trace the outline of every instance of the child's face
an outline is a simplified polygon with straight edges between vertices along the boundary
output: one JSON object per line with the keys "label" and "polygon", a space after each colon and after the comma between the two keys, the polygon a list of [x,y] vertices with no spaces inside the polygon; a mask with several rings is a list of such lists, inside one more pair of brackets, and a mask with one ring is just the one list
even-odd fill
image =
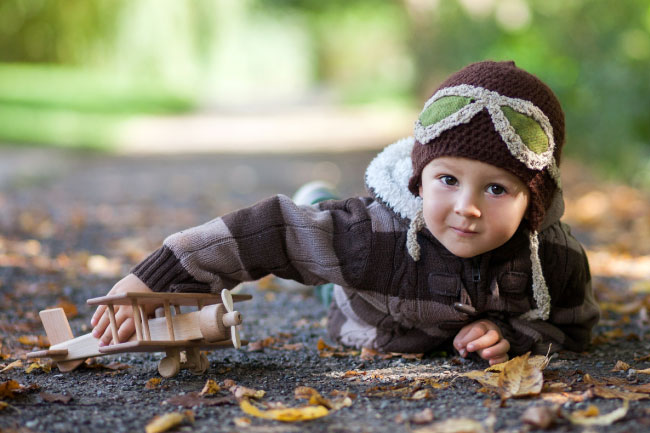
{"label": "child's face", "polygon": [[529,191],[525,184],[508,171],[489,164],[470,159],[455,157],[442,157],[432,160],[423,170],[419,194],[423,200],[423,214],[427,228],[448,250],[457,256],[466,258],[473,257],[501,246],[513,236],[526,212],[530,197]]}

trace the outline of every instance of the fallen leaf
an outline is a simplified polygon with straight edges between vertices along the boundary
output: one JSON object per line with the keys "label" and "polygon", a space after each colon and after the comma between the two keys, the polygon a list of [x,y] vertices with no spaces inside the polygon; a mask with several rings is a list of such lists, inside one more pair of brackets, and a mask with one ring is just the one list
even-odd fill
{"label": "fallen leaf", "polygon": [[8,406],[9,408],[9,404],[5,402],[1,401],[0,402],[0,411],[1,411],[7,408]]}
{"label": "fallen leaf", "polygon": [[166,403],[173,406],[180,406],[190,408],[197,406],[216,406],[228,404],[234,404],[235,400],[233,396],[229,395],[217,398],[207,398],[202,396],[197,392],[193,392],[182,395],[175,396],[165,400]]}
{"label": "fallen leaf", "polygon": [[525,423],[541,429],[547,429],[555,423],[558,415],[558,408],[553,409],[547,406],[531,406],[521,415],[521,420]]}
{"label": "fallen leaf", "polygon": [[315,419],[328,415],[329,411],[326,407],[318,405],[314,406],[307,406],[291,408],[278,409],[262,410],[252,405],[248,399],[242,399],[240,403],[240,407],[245,414],[265,419],[271,419],[286,422],[290,422],[303,421]]}
{"label": "fallen leaf", "polygon": [[23,366],[22,360],[17,360],[13,362],[4,367],[1,371],[0,369],[0,373],[3,373],[12,369],[17,368],[22,368]]}
{"label": "fallen leaf", "polygon": [[425,409],[421,411],[414,414],[410,419],[411,422],[415,424],[426,424],[432,422],[434,418],[434,414],[431,408],[425,408]]}
{"label": "fallen leaf", "polygon": [[529,353],[511,360],[504,368],[499,376],[498,385],[501,398],[503,400],[513,397],[520,397],[540,394],[543,383],[543,375],[541,371],[535,363],[528,364]]}
{"label": "fallen leaf", "polygon": [[52,366],[51,362],[39,362],[41,361],[32,363],[25,369],[25,373],[29,374],[34,372],[35,371],[39,370],[45,373],[50,373],[51,371]]}
{"label": "fallen leaf", "polygon": [[52,394],[44,392],[42,392],[38,395],[46,402],[51,403],[60,403],[67,404],[72,398],[72,396],[59,394]]}
{"label": "fallen leaf", "polygon": [[570,413],[562,415],[573,424],[585,426],[608,426],[621,419],[626,415],[629,407],[629,403],[627,400],[623,400],[623,406],[607,414],[592,417],[576,416]]}
{"label": "fallen leaf", "polygon": [[169,430],[181,424],[186,421],[193,422],[194,418],[192,411],[187,411],[183,413],[177,412],[168,413],[154,418],[149,422],[145,428],[145,433],[161,433]]}
{"label": "fallen leaf", "polygon": [[601,414],[597,406],[590,404],[586,409],[582,410],[577,410],[572,413],[572,415],[581,418],[586,418],[595,417]]}
{"label": "fallen leaf", "polygon": [[10,380],[0,383],[0,398],[15,398],[15,393],[24,387],[15,380]]}
{"label": "fallen leaf", "polygon": [[145,387],[145,389],[153,389],[157,388],[160,384],[162,379],[161,378],[153,377],[155,378],[151,378],[146,382]]}
{"label": "fallen leaf", "polygon": [[266,391],[259,389],[248,388],[240,385],[236,385],[229,388],[228,389],[238,400],[244,398],[248,397],[253,398],[263,398]]}
{"label": "fallen leaf", "polygon": [[432,424],[432,425],[414,430],[413,433],[485,433],[485,430],[482,424],[474,420],[466,418],[459,418],[457,419],[450,419]]}
{"label": "fallen leaf", "polygon": [[214,380],[210,379],[208,379],[199,395],[203,396],[208,395],[213,395],[220,391],[221,389],[219,385]]}
{"label": "fallen leaf", "polygon": [[304,349],[304,344],[302,343],[297,343],[293,344],[285,344],[280,348],[284,350],[297,351]]}
{"label": "fallen leaf", "polygon": [[62,308],[67,318],[70,319],[78,315],[78,310],[75,304],[74,304],[67,300],[61,300],[54,306],[50,308]]}
{"label": "fallen leaf", "polygon": [[246,417],[237,417],[233,419],[234,424],[238,427],[247,427],[251,425],[252,423],[251,419]]}
{"label": "fallen leaf", "polygon": [[428,389],[422,389],[417,391],[409,398],[407,399],[414,400],[419,400],[433,398],[434,394]]}
{"label": "fallen leaf", "polygon": [[35,336],[37,335],[23,335],[18,338],[18,342],[24,345],[33,347],[36,346],[42,348],[49,348],[50,345],[47,337],[41,335]]}
{"label": "fallen leaf", "polygon": [[602,386],[596,386],[593,388],[593,392],[596,396],[607,399],[619,399],[630,400],[635,401],[650,398],[650,395],[647,394],[628,391]]}
{"label": "fallen leaf", "polygon": [[636,373],[643,374],[650,374],[650,368],[646,368],[648,369],[636,370]]}
{"label": "fallen leaf", "polygon": [[611,371],[614,372],[622,371],[626,371],[633,367],[630,366],[630,365],[624,362],[619,360],[620,361],[617,361],[614,367]]}

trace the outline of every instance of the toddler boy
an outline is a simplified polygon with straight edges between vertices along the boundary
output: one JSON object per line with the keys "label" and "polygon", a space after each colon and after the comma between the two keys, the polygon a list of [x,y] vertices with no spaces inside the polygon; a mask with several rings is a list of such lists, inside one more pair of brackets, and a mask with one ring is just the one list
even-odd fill
{"label": "toddler boy", "polygon": [[[370,163],[365,176],[370,197],[325,201],[312,206],[299,206],[286,197],[277,196],[168,237],[161,247],[112,288],[110,294],[127,291],[218,291],[270,274],[312,285],[335,283],[328,323],[329,336],[347,345],[396,352],[428,352],[450,342],[463,357],[472,352],[493,364],[530,350],[545,353],[548,348],[584,351],[599,315],[593,296],[587,258],[567,226],[559,221],[563,208],[558,164],[564,140],[564,114],[554,93],[536,77],[516,67],[513,62],[481,62],[470,65],[448,78],[427,102],[415,125],[415,135],[388,146]],[[112,340],[105,311],[100,307],[92,318],[93,332],[106,345]],[[130,307],[122,307],[115,313],[121,340],[134,333]]]}

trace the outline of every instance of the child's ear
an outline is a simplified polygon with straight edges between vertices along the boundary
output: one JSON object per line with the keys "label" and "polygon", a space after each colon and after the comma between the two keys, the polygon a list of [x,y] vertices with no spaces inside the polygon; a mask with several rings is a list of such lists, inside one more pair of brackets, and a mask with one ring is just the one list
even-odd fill
{"label": "child's ear", "polygon": [[423,192],[422,194],[423,188],[421,183],[418,188],[418,194],[421,198],[423,194]]}

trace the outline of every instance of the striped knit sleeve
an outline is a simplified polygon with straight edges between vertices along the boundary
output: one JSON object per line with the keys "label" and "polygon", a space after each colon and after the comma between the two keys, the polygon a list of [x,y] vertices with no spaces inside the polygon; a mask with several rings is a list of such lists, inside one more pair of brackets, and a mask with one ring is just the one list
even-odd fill
{"label": "striped knit sleeve", "polygon": [[321,284],[326,282],[347,285],[364,272],[370,249],[372,226],[365,201],[361,198],[330,202],[328,206],[298,206],[285,196],[279,195],[262,201],[254,205],[217,218],[202,225],[179,232],[166,238],[162,247],[134,269],[134,273],[153,290],[168,291],[180,286],[190,287],[202,284],[213,291],[233,287],[240,282],[255,280],[270,274],[308,284]]}

